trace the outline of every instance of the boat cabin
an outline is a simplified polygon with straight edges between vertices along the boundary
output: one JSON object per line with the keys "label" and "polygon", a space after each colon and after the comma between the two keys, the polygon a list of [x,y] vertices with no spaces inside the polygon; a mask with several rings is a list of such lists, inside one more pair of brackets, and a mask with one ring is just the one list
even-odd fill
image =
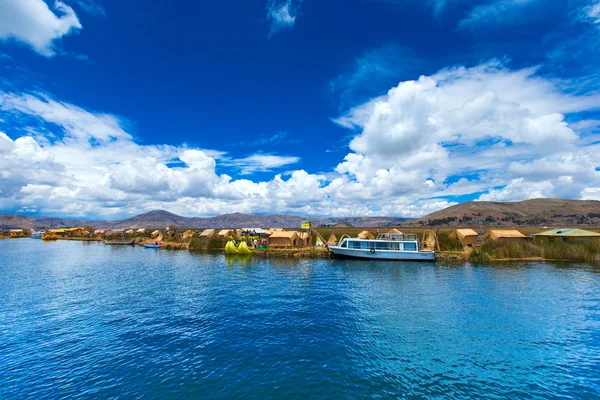
{"label": "boat cabin", "polygon": [[370,239],[348,238],[344,239],[340,245],[341,248],[345,248],[359,250],[368,250],[372,249],[377,250],[415,252],[419,252],[419,242],[417,236],[414,234],[393,234],[386,233],[378,235],[375,239]]}

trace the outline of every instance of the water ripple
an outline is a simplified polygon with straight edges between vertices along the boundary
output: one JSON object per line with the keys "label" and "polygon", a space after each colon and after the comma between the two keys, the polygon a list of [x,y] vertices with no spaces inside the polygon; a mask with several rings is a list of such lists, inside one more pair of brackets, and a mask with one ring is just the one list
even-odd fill
{"label": "water ripple", "polygon": [[494,265],[453,265],[376,263],[350,261],[228,260],[218,256],[64,242],[48,243],[32,240],[8,240],[0,242],[3,258],[0,273],[0,398],[268,398],[537,398],[600,398],[600,269],[590,265],[522,263]]}

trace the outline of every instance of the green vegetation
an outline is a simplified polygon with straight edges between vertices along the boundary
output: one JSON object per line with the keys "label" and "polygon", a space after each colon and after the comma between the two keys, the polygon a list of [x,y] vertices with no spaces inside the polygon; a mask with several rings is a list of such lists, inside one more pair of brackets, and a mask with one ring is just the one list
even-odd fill
{"label": "green vegetation", "polygon": [[437,236],[438,240],[438,243],[440,247],[440,251],[463,251],[463,246],[459,240],[455,239],[450,239],[449,233],[445,232],[438,232]]}
{"label": "green vegetation", "polygon": [[471,262],[483,262],[492,260],[511,259],[543,258],[549,260],[578,261],[591,261],[600,259],[600,240],[591,240],[591,241],[576,243],[568,243],[560,242],[540,245],[530,242],[500,243],[487,243],[480,247],[473,249],[468,258]]}
{"label": "green vegetation", "polygon": [[198,236],[192,238],[191,243],[190,241],[189,249],[195,251],[201,251],[220,250],[224,249],[227,242],[227,238],[215,237],[196,237]]}

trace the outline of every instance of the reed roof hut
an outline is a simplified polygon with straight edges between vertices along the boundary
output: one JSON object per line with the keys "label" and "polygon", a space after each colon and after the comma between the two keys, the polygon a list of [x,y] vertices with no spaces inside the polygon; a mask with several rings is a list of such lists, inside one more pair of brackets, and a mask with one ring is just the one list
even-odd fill
{"label": "reed roof hut", "polygon": [[557,241],[570,242],[584,242],[593,239],[600,239],[600,233],[590,231],[576,228],[571,229],[569,228],[557,228],[532,235],[536,243],[552,243]]}
{"label": "reed roof hut", "polygon": [[185,239],[190,239],[194,236],[194,232],[192,230],[188,230],[183,233],[182,239],[187,240]]}
{"label": "reed roof hut", "polygon": [[365,230],[358,234],[358,238],[361,239],[375,239],[375,237],[373,234],[366,230]]}
{"label": "reed roof hut", "polygon": [[220,236],[226,238],[231,237],[229,236],[235,237],[237,236],[237,232],[235,230],[231,229],[223,229],[217,234]]}
{"label": "reed roof hut", "polygon": [[522,241],[527,239],[527,237],[517,230],[509,230],[489,229],[482,239],[486,242],[492,241],[501,243],[512,242],[517,242]]}
{"label": "reed roof hut", "polygon": [[328,245],[337,245],[338,240],[335,234],[332,233],[329,238],[327,242]]}
{"label": "reed roof hut", "polygon": [[397,229],[393,228],[395,229],[392,229],[388,232],[386,233],[390,234],[394,234],[399,235],[403,233]]}
{"label": "reed roof hut", "polygon": [[472,229],[457,229],[451,233],[450,232],[449,238],[459,240],[463,246],[471,247],[477,244],[478,233]]}
{"label": "reed roof hut", "polygon": [[158,230],[156,230],[151,233],[151,238],[155,239],[156,238],[160,235],[160,231]]}
{"label": "reed roof hut", "polygon": [[216,233],[215,229],[206,229],[198,236],[203,237],[213,237],[218,236],[217,231]]}
{"label": "reed roof hut", "polygon": [[302,243],[302,240],[297,232],[293,231],[275,231],[269,238],[269,247],[280,248],[285,248],[300,247]]}

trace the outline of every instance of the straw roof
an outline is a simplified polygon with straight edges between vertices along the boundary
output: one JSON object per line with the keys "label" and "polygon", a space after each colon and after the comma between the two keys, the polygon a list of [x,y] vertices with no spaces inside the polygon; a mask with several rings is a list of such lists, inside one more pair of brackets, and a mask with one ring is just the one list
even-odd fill
{"label": "straw roof", "polygon": [[374,239],[375,237],[373,234],[368,231],[365,230],[358,234],[358,238],[361,239]]}
{"label": "straw roof", "polygon": [[185,239],[192,238],[194,236],[194,232],[192,230],[188,230],[184,232],[182,238]]}
{"label": "straw roof", "polygon": [[337,244],[338,240],[335,234],[332,233],[329,238],[327,242],[328,244],[332,244],[333,245]]}
{"label": "straw roof", "polygon": [[322,242],[324,241],[322,241],[320,236],[317,236],[315,243],[315,246],[319,246],[320,247],[325,245],[326,244]]}
{"label": "straw roof", "polygon": [[141,228],[136,231],[138,233],[145,233],[145,228]]}
{"label": "straw roof", "polygon": [[542,236],[565,237],[600,237],[600,233],[585,230],[576,228],[570,229],[558,228],[536,234],[533,236]]}
{"label": "straw roof", "polygon": [[386,233],[391,234],[402,234],[402,232],[394,228],[395,229],[392,229],[388,232]]}
{"label": "straw roof", "polygon": [[304,240],[307,240],[310,236],[311,235],[307,232],[300,232],[299,235],[300,238]]}
{"label": "straw roof", "polygon": [[227,229],[222,229],[218,234],[219,236],[223,236],[225,237],[230,236],[234,236],[236,235],[236,231],[235,230]]}
{"label": "straw roof", "polygon": [[486,233],[483,239],[485,240],[489,238],[493,240],[497,240],[503,238],[525,238],[527,237],[517,230],[501,230],[491,229]]}
{"label": "straw roof", "polygon": [[283,231],[283,228],[270,228],[265,232],[269,235],[273,235],[272,234],[279,231]]}
{"label": "straw roof", "polygon": [[270,239],[277,238],[290,238],[288,239],[300,238],[298,232],[294,231],[275,231],[270,237]]}
{"label": "straw roof", "polygon": [[206,229],[198,236],[202,237],[206,237],[215,236],[217,234],[215,230],[216,229]]}
{"label": "straw roof", "polygon": [[472,229],[458,229],[450,235],[452,239],[453,238],[452,236],[462,239],[473,236],[478,236],[478,233]]}
{"label": "straw roof", "polygon": [[160,231],[158,230],[156,230],[151,233],[152,236],[156,236],[160,234]]}

